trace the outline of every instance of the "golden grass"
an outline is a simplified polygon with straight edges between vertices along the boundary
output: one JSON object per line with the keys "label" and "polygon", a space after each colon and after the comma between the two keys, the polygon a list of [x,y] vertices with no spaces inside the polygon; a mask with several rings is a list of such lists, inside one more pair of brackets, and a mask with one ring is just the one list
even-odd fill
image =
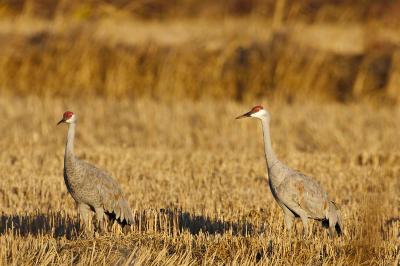
{"label": "golden grass", "polygon": [[380,21],[388,25],[399,25],[397,14],[400,8],[399,2],[388,0],[381,1],[367,0],[346,1],[328,0],[324,1],[306,0],[291,1],[281,0],[232,0],[220,1],[206,0],[202,1],[190,0],[175,0],[166,2],[162,0],[138,0],[133,2],[128,0],[103,0],[88,2],[73,0],[68,1],[58,0],[51,1],[45,0],[5,0],[0,5],[0,15],[14,17],[21,14],[48,19],[56,19],[60,17],[70,17],[80,19],[94,19],[115,16],[133,17],[148,20],[156,20],[179,19],[191,17],[219,18],[224,17],[243,17],[248,16],[266,18],[274,18],[274,24],[287,20],[291,22],[295,20],[309,23],[320,22],[337,22],[341,23],[352,22],[373,22]]}
{"label": "golden grass", "polygon": [[290,101],[311,98],[324,101],[339,101],[344,102],[361,99],[386,100],[391,103],[399,100],[400,72],[399,53],[400,41],[398,28],[365,23],[338,24],[324,23],[305,24],[300,22],[283,23],[278,29],[270,21],[256,17],[213,19],[181,19],[162,21],[144,21],[118,15],[89,21],[63,17],[48,20],[22,15],[15,18],[6,18],[0,21],[0,38],[7,40],[0,43],[0,93],[23,95],[89,96],[94,94],[112,97],[151,97],[155,99],[200,99],[204,98],[244,100],[255,99],[268,95]]}
{"label": "golden grass", "polygon": [[[0,204],[2,212],[0,219],[0,260],[2,264],[25,265],[71,264],[88,265],[136,264],[171,265],[261,264],[288,265],[397,265],[399,258],[399,239],[400,143],[399,109],[395,107],[374,108],[366,104],[338,105],[300,104],[288,105],[277,101],[262,103],[271,111],[273,144],[279,157],[289,165],[315,177],[326,189],[333,200],[340,205],[344,221],[344,238],[329,239],[319,224],[314,224],[312,237],[304,240],[300,236],[302,229],[299,221],[291,242],[283,225],[283,216],[268,189],[260,125],[254,120],[235,121],[233,117],[248,110],[252,104],[240,104],[229,101],[198,101],[158,102],[147,100],[80,99],[1,97],[0,102],[1,131],[0,148]],[[62,176],[64,143],[67,128],[55,125],[66,108],[75,111],[78,117],[76,151],[79,156],[109,171],[121,185],[135,213],[133,231],[125,235],[114,228],[112,232],[95,237],[82,236],[73,200],[67,193]]]}

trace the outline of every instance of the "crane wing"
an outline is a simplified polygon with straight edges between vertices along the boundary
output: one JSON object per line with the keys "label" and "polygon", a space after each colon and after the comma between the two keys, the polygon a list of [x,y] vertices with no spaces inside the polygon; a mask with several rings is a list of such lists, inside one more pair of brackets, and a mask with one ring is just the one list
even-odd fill
{"label": "crane wing", "polygon": [[84,161],[80,161],[80,163],[85,165],[84,169],[86,169],[86,175],[92,179],[92,185],[93,189],[97,195],[97,200],[107,214],[121,223],[131,224],[134,222],[133,215],[128,203],[125,199],[122,191],[118,184],[109,174],[102,170]]}
{"label": "crane wing", "polygon": [[122,191],[117,183],[108,175],[104,173],[103,175],[98,175],[98,182],[97,187],[105,212],[111,214],[115,215],[115,219],[122,223],[132,224],[134,222],[133,215],[128,203],[125,199]]}
{"label": "crane wing", "polygon": [[290,174],[284,179],[277,189],[282,201],[287,207],[296,212],[300,209],[301,210],[306,213],[308,217],[316,219],[323,219],[326,217],[327,211],[329,207],[329,201],[326,193],[318,183],[311,178],[299,172],[292,170]]}

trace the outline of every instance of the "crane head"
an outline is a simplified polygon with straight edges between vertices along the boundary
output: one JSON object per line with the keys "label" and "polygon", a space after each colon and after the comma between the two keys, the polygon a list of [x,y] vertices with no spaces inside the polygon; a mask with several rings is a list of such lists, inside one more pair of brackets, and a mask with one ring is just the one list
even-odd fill
{"label": "crane head", "polygon": [[237,117],[235,118],[238,119],[249,117],[259,118],[259,119],[263,117],[267,116],[268,113],[267,112],[262,106],[258,105],[254,107],[250,110],[250,111],[244,114]]}
{"label": "crane head", "polygon": [[74,113],[70,111],[66,111],[65,113],[64,111],[63,118],[56,124],[58,125],[62,123],[72,123],[76,121],[76,117]]}

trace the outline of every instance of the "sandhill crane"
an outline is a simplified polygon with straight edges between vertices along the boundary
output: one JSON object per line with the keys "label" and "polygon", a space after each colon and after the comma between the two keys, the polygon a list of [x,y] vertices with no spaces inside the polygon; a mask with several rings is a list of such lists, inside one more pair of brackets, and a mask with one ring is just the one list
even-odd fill
{"label": "sandhill crane", "polygon": [[134,221],[132,212],[128,203],[125,199],[122,191],[118,184],[105,172],[86,162],[75,157],[73,148],[76,123],[76,115],[72,112],[68,111],[63,114],[63,118],[56,124],[65,123],[69,124],[64,158],[64,179],[67,189],[77,204],[80,215],[87,230],[94,211],[101,230],[104,230],[104,215],[112,221],[116,220],[121,226],[131,225]]}
{"label": "sandhill crane", "polygon": [[342,227],[341,215],[339,210],[333,201],[329,200],[328,196],[324,189],[315,181],[311,178],[301,173],[290,168],[278,160],[272,148],[270,134],[270,114],[261,106],[255,106],[248,112],[236,118],[237,119],[248,117],[252,117],[261,120],[263,132],[265,154],[268,172],[270,189],[275,199],[284,212],[284,216],[285,224],[290,234],[291,228],[295,217],[300,217],[303,224],[304,235],[308,237],[308,219],[313,219],[321,221],[323,226],[329,227],[330,235],[335,235],[335,230],[338,235],[341,235]]}

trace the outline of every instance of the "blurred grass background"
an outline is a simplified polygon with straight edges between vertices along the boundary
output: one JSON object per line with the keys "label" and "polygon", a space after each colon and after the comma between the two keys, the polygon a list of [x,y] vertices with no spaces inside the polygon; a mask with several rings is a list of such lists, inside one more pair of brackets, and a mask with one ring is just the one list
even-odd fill
{"label": "blurred grass background", "polygon": [[398,17],[400,10],[400,1],[388,0],[381,1],[363,0],[354,1],[330,0],[273,1],[269,0],[182,1],[143,0],[135,1],[120,0],[96,1],[3,0],[0,4],[0,94],[79,97],[96,95],[121,98],[149,97],[158,100],[217,98],[241,101],[253,101],[264,97],[280,99],[286,101],[315,99],[319,101],[333,101],[346,102],[364,99],[388,103],[396,103],[400,97],[400,21]]}
{"label": "blurred grass background", "polygon": [[[395,104],[400,100],[400,1],[344,0],[219,0],[135,0],[84,1],[70,0],[0,0],[0,132],[0,174],[0,265],[101,265],[112,264],[219,265],[397,265],[399,261],[400,187],[400,106]],[[234,117],[246,111],[255,104],[262,104],[272,113],[271,128],[274,148],[281,159],[290,166],[314,177],[340,207],[344,221],[344,238],[329,239],[321,227],[314,225],[311,239],[303,239],[299,222],[289,242],[282,213],[268,188],[260,127],[253,121],[235,121]],[[78,156],[110,172],[121,185],[135,213],[136,221],[132,232],[123,236],[114,232],[95,238],[80,237],[76,209],[62,178],[62,159],[66,128],[56,126],[64,110],[73,110],[79,117],[76,146]]]}

